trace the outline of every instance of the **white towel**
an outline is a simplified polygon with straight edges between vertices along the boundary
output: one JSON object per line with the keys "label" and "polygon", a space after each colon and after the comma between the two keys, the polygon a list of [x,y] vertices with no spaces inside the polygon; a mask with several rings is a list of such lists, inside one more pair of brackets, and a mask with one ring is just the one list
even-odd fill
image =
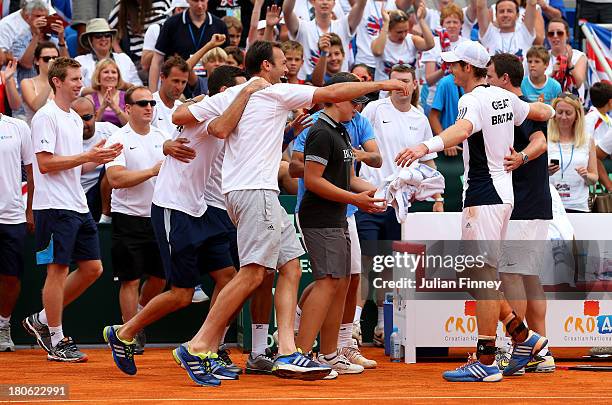
{"label": "white towel", "polygon": [[385,198],[394,208],[396,213],[396,217],[399,223],[403,223],[411,205],[411,201],[416,200],[422,201],[438,193],[443,193],[445,186],[445,182],[444,178],[440,172],[422,163],[415,162],[410,166],[402,169],[397,173],[386,178],[383,187],[377,190],[374,198]]}

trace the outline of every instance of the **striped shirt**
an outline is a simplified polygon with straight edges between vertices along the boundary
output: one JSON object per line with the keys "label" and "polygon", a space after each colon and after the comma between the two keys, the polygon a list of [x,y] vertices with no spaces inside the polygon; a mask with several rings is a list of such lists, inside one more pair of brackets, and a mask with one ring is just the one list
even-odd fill
{"label": "striped shirt", "polygon": [[[144,35],[149,26],[159,23],[163,23],[167,17],[165,13],[170,7],[170,0],[152,0],[151,10],[150,15],[146,16],[142,32],[138,34],[133,34],[129,21],[127,23],[127,31],[130,45],[129,54],[134,56],[139,59],[141,55],[144,41]],[[117,29],[119,21],[119,13],[121,0],[116,0],[108,19],[110,27]]]}

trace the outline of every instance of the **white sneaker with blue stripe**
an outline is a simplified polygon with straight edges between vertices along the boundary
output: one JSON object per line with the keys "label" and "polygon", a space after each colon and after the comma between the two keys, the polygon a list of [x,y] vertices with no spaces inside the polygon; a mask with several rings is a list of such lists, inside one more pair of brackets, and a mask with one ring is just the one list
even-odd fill
{"label": "white sneaker with blue stripe", "polygon": [[528,365],[528,364],[541,349],[547,345],[548,339],[530,330],[526,342],[518,343],[514,346],[509,363],[503,371],[503,376],[508,376],[513,375]]}
{"label": "white sneaker with blue stripe", "polygon": [[323,378],[330,374],[332,368],[327,365],[323,365],[304,356],[298,348],[298,351],[288,355],[279,355],[274,362],[272,369],[272,374],[281,378],[299,379],[306,380],[318,380]]}
{"label": "white sneaker with blue stripe", "polygon": [[448,381],[453,382],[497,382],[502,380],[503,378],[501,371],[495,362],[491,365],[485,365],[470,356],[466,364],[452,371],[447,371],[443,373],[443,378]]}

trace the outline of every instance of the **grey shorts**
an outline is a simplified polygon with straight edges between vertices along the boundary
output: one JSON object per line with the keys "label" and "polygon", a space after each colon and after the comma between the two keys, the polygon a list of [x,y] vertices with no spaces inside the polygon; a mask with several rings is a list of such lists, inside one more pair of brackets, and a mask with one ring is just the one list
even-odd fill
{"label": "grey shorts", "polygon": [[304,252],[296,233],[295,228],[279,201],[277,192],[273,190],[237,190],[225,194],[225,198],[228,215],[237,229],[237,242],[239,258],[241,266],[252,264],[258,264],[270,269],[278,269],[288,262],[301,256]]}
{"label": "grey shorts", "polygon": [[313,277],[315,280],[327,277],[338,278],[350,277],[351,273],[351,241],[348,229],[342,228],[302,228],[301,230],[307,250],[310,256]]}

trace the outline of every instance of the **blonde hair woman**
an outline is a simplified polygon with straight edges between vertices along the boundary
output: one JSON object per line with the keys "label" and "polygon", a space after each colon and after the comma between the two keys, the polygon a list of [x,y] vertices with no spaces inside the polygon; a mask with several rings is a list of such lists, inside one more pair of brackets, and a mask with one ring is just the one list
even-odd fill
{"label": "blonde hair woman", "polygon": [[584,131],[584,112],[581,102],[575,95],[568,93],[562,93],[558,98],[554,99],[552,104],[556,114],[548,123],[548,149],[550,182],[558,191],[564,206],[567,212],[589,212],[588,204],[589,186],[595,184],[598,178],[597,171],[597,162],[594,142],[591,136]]}
{"label": "blonde hair woman", "polygon": [[96,113],[96,121],[110,122],[118,126],[122,126],[126,124],[128,120],[128,116],[125,112],[125,92],[119,89],[125,87],[125,83],[122,79],[120,71],[117,64],[111,59],[102,59],[96,66],[92,79],[92,87],[90,91],[84,91],[84,93],[88,93],[86,97],[93,101]]}

